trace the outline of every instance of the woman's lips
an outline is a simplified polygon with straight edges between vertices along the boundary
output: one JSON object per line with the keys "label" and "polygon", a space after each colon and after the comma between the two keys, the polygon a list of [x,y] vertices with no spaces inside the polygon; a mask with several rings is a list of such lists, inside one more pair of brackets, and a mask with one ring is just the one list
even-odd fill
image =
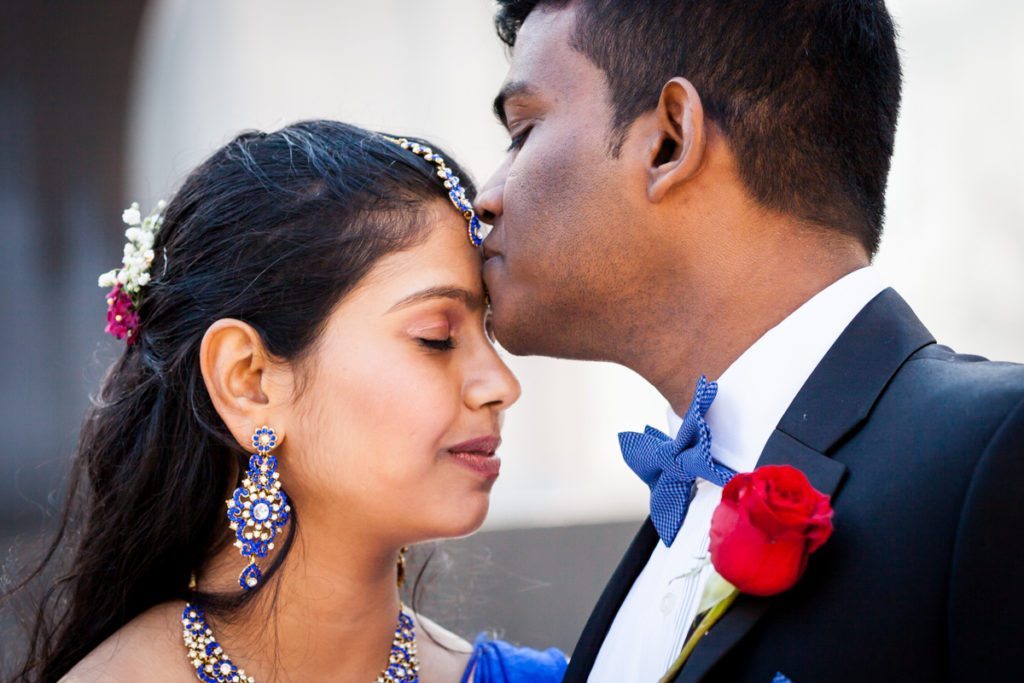
{"label": "woman's lips", "polygon": [[486,456],[477,454],[457,452],[452,454],[453,459],[459,464],[487,477],[496,477],[500,474],[501,460],[496,456]]}
{"label": "woman's lips", "polygon": [[488,436],[474,439],[461,443],[448,449],[455,462],[486,477],[498,477],[502,461],[494,454],[501,442],[500,437]]}

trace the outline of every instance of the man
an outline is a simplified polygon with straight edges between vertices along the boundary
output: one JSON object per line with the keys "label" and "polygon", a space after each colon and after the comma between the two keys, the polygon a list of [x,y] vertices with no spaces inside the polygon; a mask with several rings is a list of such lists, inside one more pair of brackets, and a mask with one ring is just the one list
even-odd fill
{"label": "man", "polygon": [[[792,464],[832,500],[835,530],[792,589],[772,597],[742,596],[697,645],[674,681],[1007,681],[1016,647],[1024,640],[1024,556],[1017,536],[1024,528],[1024,367],[955,354],[937,343],[911,310],[870,265],[878,244],[902,84],[893,24],[882,0],[499,0],[498,35],[513,48],[510,69],[494,108],[513,140],[506,159],[476,198],[477,213],[494,227],[483,247],[496,336],[511,353],[613,361],[639,372],[667,398],[676,413],[708,429],[715,464],[742,473],[767,464]],[[690,633],[711,568],[706,561],[710,520],[723,490],[699,477],[679,529],[646,521],[606,587],[573,653],[566,681],[656,681],[669,669]],[[718,393],[703,418],[691,409],[695,383],[703,376],[718,380]]]}

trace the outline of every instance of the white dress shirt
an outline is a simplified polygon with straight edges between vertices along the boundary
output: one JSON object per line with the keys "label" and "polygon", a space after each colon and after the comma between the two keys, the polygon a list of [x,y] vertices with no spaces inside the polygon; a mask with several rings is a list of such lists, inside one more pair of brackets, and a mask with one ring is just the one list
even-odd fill
{"label": "white dress shirt", "polygon": [[[705,418],[712,433],[711,452],[714,458],[737,472],[752,472],[769,437],[800,390],[835,341],[864,306],[885,288],[876,270],[869,266],[849,274],[818,293],[747,349],[718,379],[718,393]],[[682,527],[671,547],[660,541],[620,607],[600,650],[588,680],[592,683],[650,683],[658,681],[681,651],[712,568],[707,555],[711,517],[721,498],[721,488],[700,478]],[[669,410],[670,435],[676,434],[683,420]]]}

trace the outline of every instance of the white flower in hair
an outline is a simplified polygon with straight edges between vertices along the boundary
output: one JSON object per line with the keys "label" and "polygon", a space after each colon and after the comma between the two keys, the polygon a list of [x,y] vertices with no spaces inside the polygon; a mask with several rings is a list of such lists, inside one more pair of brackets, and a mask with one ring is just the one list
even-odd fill
{"label": "white flower in hair", "polygon": [[150,281],[149,269],[155,257],[153,246],[156,236],[163,223],[162,212],[167,203],[161,200],[154,211],[143,219],[138,203],[134,203],[121,214],[124,222],[128,227],[125,232],[126,242],[123,253],[122,267],[105,273],[99,277],[98,284],[102,287],[113,287],[119,284],[134,299],[142,287]]}
{"label": "white flower in hair", "polygon": [[108,324],[106,330],[119,339],[127,339],[131,344],[137,335],[138,321],[137,309],[141,298],[141,289],[151,281],[150,268],[155,257],[153,247],[156,236],[163,224],[163,212],[167,203],[162,200],[157,203],[156,209],[143,219],[137,202],[123,212],[122,219],[128,227],[124,233],[128,243],[124,245],[122,267],[100,275],[98,281],[100,287],[113,289],[108,295]]}
{"label": "white flower in hair", "polygon": [[141,215],[138,203],[136,202],[123,212],[122,217],[123,222],[128,225],[131,226],[139,225],[141,221]]}

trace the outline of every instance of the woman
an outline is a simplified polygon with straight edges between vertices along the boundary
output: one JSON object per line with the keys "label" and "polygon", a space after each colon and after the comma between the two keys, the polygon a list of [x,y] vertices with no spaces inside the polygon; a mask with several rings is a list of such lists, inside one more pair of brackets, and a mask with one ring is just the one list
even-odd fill
{"label": "woman", "polygon": [[268,134],[246,133],[217,152],[190,176],[171,203],[143,221],[135,206],[124,214],[129,227],[123,267],[100,278],[109,292],[108,330],[127,345],[107,376],[81,433],[67,515],[78,531],[69,573],[42,607],[22,679],[84,681],[423,681],[560,680],[566,662],[558,651],[539,653],[479,638],[474,648],[399,603],[405,547],[414,543],[469,534],[482,524],[500,464],[497,455],[502,412],[518,398],[519,386],[488,340],[477,231],[457,166],[426,147],[334,122],[313,121]]}

